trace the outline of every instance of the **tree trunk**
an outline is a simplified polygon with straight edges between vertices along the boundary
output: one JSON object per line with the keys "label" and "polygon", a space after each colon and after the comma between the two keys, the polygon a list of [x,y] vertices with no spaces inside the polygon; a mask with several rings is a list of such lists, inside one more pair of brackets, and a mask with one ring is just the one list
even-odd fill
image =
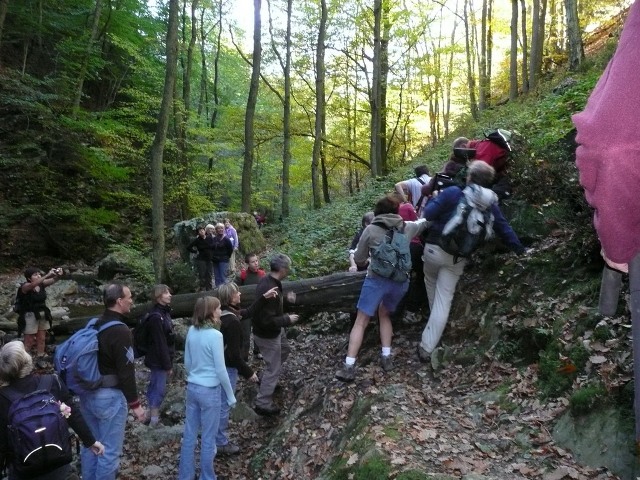
{"label": "tree trunk", "polygon": [[527,55],[528,55],[527,32],[526,9],[525,0],[521,0],[521,8],[522,16],[521,20],[522,42],[522,89],[523,93],[527,93],[529,89],[528,82],[529,78],[528,73],[528,60]]}
{"label": "tree trunk", "polygon": [[[292,281],[282,281],[284,293],[291,291],[296,293],[296,302],[289,310],[302,316],[302,321],[319,312],[330,312],[351,311],[355,308],[365,276],[365,272],[350,273],[342,272],[326,276]],[[171,306],[173,318],[183,318],[192,316],[195,303],[198,298],[209,295],[217,296],[217,289],[206,292],[173,295]],[[104,310],[104,306],[95,306],[95,311],[91,314],[72,318],[68,321],[64,322],[59,321],[54,323],[53,329],[55,333],[68,333],[83,327],[89,319],[101,314]],[[239,286],[243,308],[250,306],[255,300],[255,285]],[[138,318],[151,309],[152,304],[150,302],[140,305],[136,305],[128,316],[130,326],[134,326]],[[0,323],[0,329],[12,331],[17,330],[17,323],[14,321],[4,323]]]}
{"label": "tree trunk", "polygon": [[220,0],[218,4],[218,33],[216,39],[216,43],[214,61],[213,95],[213,101],[214,101],[211,118],[211,128],[215,128],[217,118],[219,103],[218,87],[219,83],[219,63],[221,52],[222,22],[222,4],[223,0]]}
{"label": "tree trunk", "polygon": [[569,71],[575,71],[580,66],[584,58],[584,50],[579,23],[578,13],[577,0],[564,0],[566,16],[567,45],[569,64]]}
{"label": "tree trunk", "polygon": [[381,30],[382,0],[374,0],[374,26],[373,37],[374,45],[373,50],[372,75],[371,87],[369,97],[371,114],[370,127],[370,165],[371,173],[374,178],[381,174],[380,155],[381,150],[380,139],[380,120],[381,98],[380,84],[381,68]]}
{"label": "tree trunk", "polygon": [[84,82],[87,72],[90,58],[92,54],[93,48],[98,35],[98,31],[102,6],[102,0],[96,0],[93,15],[92,27],[86,49],[79,71],[77,73],[78,83],[76,87],[75,95],[73,105],[74,116],[79,109],[81,101]]}
{"label": "tree trunk", "polygon": [[[0,54],[2,51],[2,43],[3,27],[6,16],[6,12],[7,14],[9,0],[0,0]],[[0,66],[1,64],[1,57],[0,59]]]}
{"label": "tree trunk", "polygon": [[529,71],[529,88],[532,89],[536,88],[540,77],[542,62],[542,52],[544,39],[545,29],[546,0],[533,0],[532,23],[532,27],[531,44],[529,60],[530,64]]}
{"label": "tree trunk", "polygon": [[481,36],[479,58],[479,97],[478,99],[479,105],[478,105],[480,112],[486,109],[488,105],[487,98],[487,30],[487,0],[483,0],[482,4],[481,23]]}
{"label": "tree trunk", "polygon": [[518,54],[517,56],[518,48],[518,0],[512,0],[512,6],[511,29],[510,31],[511,35],[510,69],[510,79],[509,100],[514,101],[518,95]]}
{"label": "tree trunk", "polygon": [[208,71],[206,59],[207,58],[206,49],[206,33],[204,27],[204,16],[206,9],[202,8],[200,15],[200,43],[201,65],[200,88],[197,112],[198,119],[200,119],[204,110],[205,114],[205,118],[208,122],[209,117],[208,96]]}
{"label": "tree trunk", "polygon": [[476,95],[475,77],[472,59],[472,54],[470,33],[468,11],[469,4],[468,3],[469,0],[465,0],[464,3],[464,18],[463,16],[465,31],[465,44],[467,67],[467,76],[469,92],[469,101],[471,114],[474,120],[478,121],[479,119]]}
{"label": "tree trunk", "polygon": [[152,232],[153,254],[153,262],[156,281],[161,284],[165,281],[166,271],[164,225],[163,161],[163,151],[165,143],[177,70],[178,44],[178,26],[179,0],[169,0],[169,18],[166,45],[166,68],[163,95],[154,140],[151,147]]}
{"label": "tree trunk", "polygon": [[379,137],[380,165],[380,172],[386,176],[389,172],[387,157],[388,146],[387,131],[387,81],[389,69],[388,52],[389,39],[391,27],[389,15],[390,3],[388,0],[382,1],[381,22],[381,26],[382,30],[380,42],[380,84]]}
{"label": "tree trunk", "polygon": [[313,207],[318,210],[322,205],[320,177],[320,173],[319,169],[320,163],[321,151],[323,147],[323,129],[325,114],[325,43],[327,14],[326,0],[320,0],[320,24],[318,29],[318,33],[316,49],[316,74],[315,91],[316,111],[314,133],[315,137],[313,147],[311,167],[311,175],[313,202]]}
{"label": "tree trunk", "polygon": [[283,158],[282,181],[282,197],[281,206],[283,218],[287,218],[290,213],[289,196],[290,198],[290,176],[291,154],[291,54],[291,24],[292,6],[293,0],[287,0],[287,24],[285,62],[284,72],[283,125]]}
{"label": "tree trunk", "polygon": [[242,174],[241,194],[242,200],[242,212],[251,212],[252,183],[251,185],[254,156],[254,120],[258,94],[262,53],[261,36],[261,0],[254,0],[254,29],[253,40],[252,71],[246,109],[245,118],[244,160]]}

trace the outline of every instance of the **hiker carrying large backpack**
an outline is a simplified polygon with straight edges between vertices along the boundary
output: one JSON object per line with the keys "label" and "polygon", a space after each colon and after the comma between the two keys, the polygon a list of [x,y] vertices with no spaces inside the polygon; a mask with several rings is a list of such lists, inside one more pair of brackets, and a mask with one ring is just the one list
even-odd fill
{"label": "hiker carrying large backpack", "polygon": [[[468,257],[482,242],[477,242],[470,251],[463,251],[455,246],[467,243],[458,237],[456,242],[451,242],[451,236],[456,236],[456,232],[463,234],[466,227],[468,235],[476,235],[483,230],[486,238],[487,228],[493,229],[509,248],[521,255],[525,250],[517,236],[507,222],[499,208],[496,194],[487,187],[493,181],[494,169],[485,162],[476,160],[469,164],[467,186],[463,190],[455,186],[446,188],[428,202],[424,210],[424,218],[431,222],[425,238],[424,261],[425,284],[431,313],[418,348],[419,358],[423,361],[429,361],[439,342],[446,325],[456,285],[463,272]],[[473,220],[475,224],[471,229],[467,220]]]}
{"label": "hiker carrying large backpack", "polygon": [[[94,434],[105,444],[105,454],[99,457],[92,456],[85,448],[81,450],[82,479],[116,479],[124,440],[125,429],[129,408],[141,423],[146,419],[146,413],[140,402],[137,390],[134,359],[135,360],[131,331],[125,323],[133,302],[130,289],[122,284],[112,283],[104,287],[103,300],[106,308],[101,317],[94,322],[91,327],[97,329],[97,348],[94,352],[100,374],[111,379],[117,376],[117,381],[105,385],[100,383],[93,389],[87,387],[78,393],[83,416]],[[56,349],[54,364],[56,370],[62,372],[65,366],[70,366],[77,356],[70,353],[79,349],[67,349],[66,344],[79,334],[89,336],[85,327]],[[65,380],[61,372],[61,380]]]}
{"label": "hiker carrying large backpack", "polygon": [[4,427],[0,429],[0,456],[3,466],[8,469],[9,479],[28,480],[66,478],[71,471],[72,449],[69,427],[79,436],[83,444],[95,455],[103,455],[104,449],[102,443],[96,440],[86,423],[77,404],[72,396],[56,375],[36,375],[32,373],[32,358],[25,350],[22,341],[13,341],[4,345],[0,351],[0,381],[8,384],[0,389],[0,423]]}
{"label": "hiker carrying large backpack", "polygon": [[46,302],[47,298],[46,288],[56,282],[63,273],[62,268],[53,268],[44,276],[39,268],[30,267],[25,270],[24,274],[27,281],[20,285],[19,292],[16,296],[16,304],[14,308],[18,314],[18,327],[19,333],[24,332],[24,340],[25,348],[29,353],[35,345],[37,357],[44,357],[45,351],[46,332],[52,327],[52,316]]}
{"label": "hiker carrying large backpack", "polygon": [[370,262],[357,305],[358,313],[349,338],[349,344],[344,365],[336,373],[337,379],[347,382],[355,380],[355,363],[363,338],[365,330],[372,316],[378,313],[380,336],[382,349],[380,362],[384,371],[392,370],[391,343],[393,330],[390,315],[394,313],[409,287],[409,274],[411,267],[409,244],[411,239],[422,232],[426,226],[424,220],[405,222],[398,213],[400,203],[397,195],[387,195],[377,202],[374,209],[375,216],[371,224],[364,229],[354,253],[354,259],[357,265],[364,265],[370,257]]}

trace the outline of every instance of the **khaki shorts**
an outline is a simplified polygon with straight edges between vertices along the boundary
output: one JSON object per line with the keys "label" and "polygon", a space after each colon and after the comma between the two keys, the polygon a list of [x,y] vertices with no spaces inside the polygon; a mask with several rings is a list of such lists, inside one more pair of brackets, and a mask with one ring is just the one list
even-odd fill
{"label": "khaki shorts", "polygon": [[45,330],[45,331],[49,329],[49,323],[46,319],[45,312],[40,312],[40,319],[38,320],[33,312],[26,312],[24,318],[25,316],[25,323],[24,334],[36,334],[40,330]]}

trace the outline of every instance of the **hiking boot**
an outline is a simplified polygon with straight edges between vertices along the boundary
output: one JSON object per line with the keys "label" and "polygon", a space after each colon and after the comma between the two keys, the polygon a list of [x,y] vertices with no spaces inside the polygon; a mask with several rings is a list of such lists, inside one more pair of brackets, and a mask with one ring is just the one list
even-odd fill
{"label": "hiking boot", "polygon": [[394,366],[393,364],[393,360],[390,354],[387,356],[381,356],[380,360],[383,371],[388,372],[392,370]]}
{"label": "hiking boot", "polygon": [[438,347],[430,354],[430,360],[433,371],[436,372],[442,370],[444,362],[444,350],[442,347]]}
{"label": "hiking boot", "polygon": [[273,405],[266,407],[262,407],[255,405],[254,410],[258,415],[265,416],[275,416],[279,415],[281,410],[277,406]]}
{"label": "hiking boot", "polygon": [[217,447],[217,453],[221,455],[235,455],[239,453],[241,448],[237,445],[232,443],[227,443],[229,444],[218,446]]}
{"label": "hiking boot", "polygon": [[348,365],[345,363],[342,368],[337,371],[335,375],[338,380],[345,382],[351,382],[355,380],[355,365]]}
{"label": "hiking boot", "polygon": [[419,360],[423,363],[427,363],[431,361],[431,354],[426,351],[419,343],[417,346],[417,353]]}

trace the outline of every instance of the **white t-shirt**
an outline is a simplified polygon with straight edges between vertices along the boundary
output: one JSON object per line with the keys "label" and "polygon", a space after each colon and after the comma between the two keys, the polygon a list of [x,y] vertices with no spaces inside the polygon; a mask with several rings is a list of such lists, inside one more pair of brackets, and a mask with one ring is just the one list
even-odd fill
{"label": "white t-shirt", "polygon": [[[424,174],[419,177],[420,179],[416,178],[412,178],[402,182],[408,189],[411,196],[413,206],[416,207],[417,202],[419,201],[422,195],[421,193],[421,189],[423,185],[428,184],[431,178],[428,174]],[[422,180],[423,183],[419,182]]]}

